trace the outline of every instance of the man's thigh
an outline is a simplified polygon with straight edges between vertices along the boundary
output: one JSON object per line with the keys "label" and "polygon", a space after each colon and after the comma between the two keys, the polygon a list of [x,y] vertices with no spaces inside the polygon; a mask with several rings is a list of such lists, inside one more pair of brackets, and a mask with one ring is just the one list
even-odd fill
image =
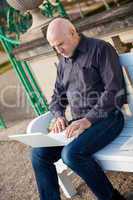
{"label": "man's thigh", "polygon": [[57,161],[61,158],[61,153],[63,146],[58,146],[60,147],[46,147],[36,148],[32,148],[31,155],[32,159],[39,159],[41,161],[45,161],[53,163]]}
{"label": "man's thigh", "polygon": [[95,153],[96,152],[104,147],[111,142],[119,135],[123,128],[124,124],[124,119],[122,113],[118,113],[117,115],[114,113],[107,118],[100,121],[84,131],[84,132],[75,139],[65,147],[63,148],[67,148],[68,152],[70,150],[71,153],[78,153],[86,155]]}

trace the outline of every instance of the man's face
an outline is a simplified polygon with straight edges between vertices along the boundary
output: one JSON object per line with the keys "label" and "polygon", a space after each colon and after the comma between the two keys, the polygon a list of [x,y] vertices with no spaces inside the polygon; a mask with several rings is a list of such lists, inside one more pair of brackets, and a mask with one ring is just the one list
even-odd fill
{"label": "man's face", "polygon": [[66,34],[68,35],[63,34],[65,35],[62,34],[62,35],[54,37],[52,37],[49,41],[50,45],[61,55],[62,55],[62,56],[67,58],[72,56],[75,48],[75,44],[74,39],[72,34]]}

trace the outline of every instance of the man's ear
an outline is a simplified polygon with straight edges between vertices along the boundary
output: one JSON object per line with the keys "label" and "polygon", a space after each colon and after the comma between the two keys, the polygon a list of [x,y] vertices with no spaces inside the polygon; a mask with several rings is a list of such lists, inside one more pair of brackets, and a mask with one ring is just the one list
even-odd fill
{"label": "man's ear", "polygon": [[75,30],[73,29],[71,29],[71,35],[74,36],[75,34]]}

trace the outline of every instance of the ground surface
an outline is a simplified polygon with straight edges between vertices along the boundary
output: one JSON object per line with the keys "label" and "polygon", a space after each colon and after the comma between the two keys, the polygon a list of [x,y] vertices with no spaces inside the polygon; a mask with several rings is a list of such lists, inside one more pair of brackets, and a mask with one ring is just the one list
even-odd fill
{"label": "ground surface", "polygon": [[[24,133],[29,122],[34,116],[33,112],[29,109],[27,113],[27,106],[22,107],[20,106],[12,108],[7,107],[1,102],[0,110],[2,114],[6,120],[8,128],[0,131],[0,153],[1,151],[0,158],[0,200],[39,200],[35,180],[30,161],[30,148],[22,144],[15,142],[8,141],[8,134],[20,133]],[[113,173],[109,172],[108,176],[113,184],[119,191],[123,193],[128,192],[133,192],[133,174],[127,173]],[[94,197],[86,185],[83,180],[81,180],[77,175],[73,179],[73,183],[77,189],[78,195],[73,198],[73,200],[93,200]],[[10,70],[6,75],[1,77],[2,83],[0,87],[1,91],[4,86],[5,88],[8,83],[9,76],[12,85],[19,85],[19,84],[14,74]],[[15,92],[9,90],[5,96],[7,101],[12,104],[16,101]],[[62,200],[66,200],[66,198],[62,195]],[[21,93],[22,95],[22,90]]]}

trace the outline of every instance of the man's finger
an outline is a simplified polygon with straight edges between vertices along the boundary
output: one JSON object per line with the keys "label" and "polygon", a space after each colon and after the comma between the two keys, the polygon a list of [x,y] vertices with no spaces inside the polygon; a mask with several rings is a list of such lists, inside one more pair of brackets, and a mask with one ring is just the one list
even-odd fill
{"label": "man's finger", "polygon": [[78,127],[77,126],[73,126],[75,127],[72,127],[71,131],[70,129],[69,137],[72,137],[73,136],[75,131],[76,131]]}
{"label": "man's finger", "polygon": [[77,130],[78,127],[76,126],[70,126],[68,129],[66,134],[68,138],[73,136],[73,132],[76,130]]}
{"label": "man's finger", "polygon": [[67,131],[66,135],[67,137],[68,138],[69,138],[72,131],[72,127],[70,127]]}
{"label": "man's finger", "polygon": [[55,133],[56,133],[56,131],[55,127],[51,130]]}
{"label": "man's finger", "polygon": [[55,133],[58,133],[59,131],[58,124],[56,122],[55,127]]}
{"label": "man's finger", "polygon": [[61,121],[58,121],[57,124],[58,132],[61,132],[62,130],[62,126]]}
{"label": "man's finger", "polygon": [[65,128],[65,122],[62,118],[62,120],[60,120],[61,128],[61,130],[64,130]]}
{"label": "man's finger", "polygon": [[66,135],[68,135],[71,129],[71,126],[68,126],[66,130]]}

